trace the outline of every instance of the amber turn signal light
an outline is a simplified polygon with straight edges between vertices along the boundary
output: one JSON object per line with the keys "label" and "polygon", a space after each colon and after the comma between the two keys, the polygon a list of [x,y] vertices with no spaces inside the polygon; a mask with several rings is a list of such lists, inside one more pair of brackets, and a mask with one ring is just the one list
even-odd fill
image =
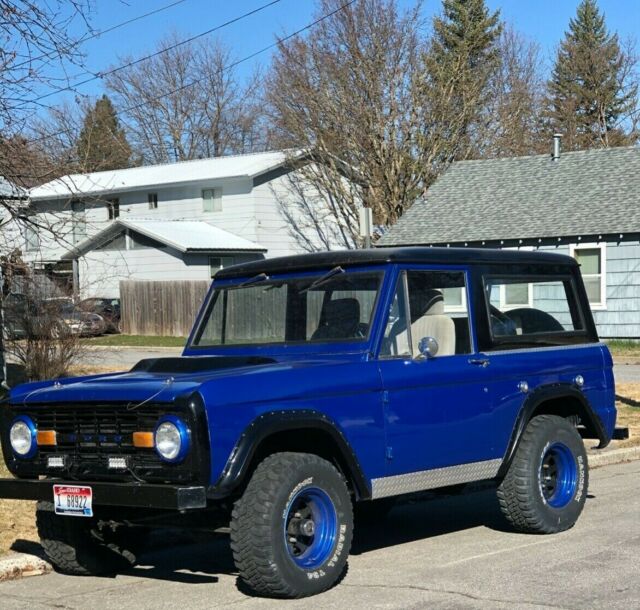
{"label": "amber turn signal light", "polygon": [[43,430],[37,432],[37,446],[56,446],[57,442],[56,431],[54,430]]}
{"label": "amber turn signal light", "polygon": [[138,431],[133,433],[133,445],[138,448],[152,448],[155,446],[154,441],[154,436],[152,432],[142,432]]}

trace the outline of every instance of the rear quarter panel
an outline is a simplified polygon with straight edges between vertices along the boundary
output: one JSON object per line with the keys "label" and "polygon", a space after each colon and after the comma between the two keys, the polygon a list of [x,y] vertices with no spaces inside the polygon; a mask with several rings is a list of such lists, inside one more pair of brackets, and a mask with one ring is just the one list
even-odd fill
{"label": "rear quarter panel", "polygon": [[[539,388],[561,384],[575,385],[576,376],[581,375],[585,382],[581,390],[591,406],[602,422],[609,437],[612,435],[616,420],[615,392],[611,357],[606,345],[599,343],[570,346],[492,352],[489,356],[491,361],[492,387],[495,403],[495,456],[504,455],[518,414],[529,394]],[[527,382],[529,392],[523,393],[519,387],[520,382]]]}

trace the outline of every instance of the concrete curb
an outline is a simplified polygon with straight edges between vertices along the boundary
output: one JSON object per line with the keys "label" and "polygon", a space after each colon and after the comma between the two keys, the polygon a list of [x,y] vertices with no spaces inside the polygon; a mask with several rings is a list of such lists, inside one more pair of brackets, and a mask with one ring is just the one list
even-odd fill
{"label": "concrete curb", "polygon": [[615,449],[609,451],[589,452],[588,457],[589,466],[593,468],[631,461],[640,459],[640,446],[633,446],[635,447],[630,447]]}
{"label": "concrete curb", "polygon": [[5,581],[14,580],[31,576],[42,575],[52,571],[52,566],[45,560],[35,555],[20,553],[13,553],[0,559],[0,582]]}

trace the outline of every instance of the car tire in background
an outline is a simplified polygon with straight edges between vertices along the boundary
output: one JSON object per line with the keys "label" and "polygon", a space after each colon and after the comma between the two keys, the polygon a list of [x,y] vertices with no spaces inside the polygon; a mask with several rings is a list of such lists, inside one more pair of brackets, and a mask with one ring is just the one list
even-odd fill
{"label": "car tire in background", "polygon": [[287,452],[274,454],[268,457],[257,466],[242,496],[234,506],[231,523],[231,545],[236,566],[243,581],[257,594],[270,597],[297,598],[316,594],[328,589],[340,581],[346,571],[353,532],[353,518],[350,494],[343,476],[331,463],[313,454]]}
{"label": "car tire in background", "polygon": [[513,460],[505,477],[498,487],[497,493],[502,512],[515,529],[528,533],[550,534],[566,530],[574,525],[583,509],[588,491],[588,468],[587,457],[583,441],[573,424],[564,418],[552,415],[541,415],[531,419],[525,430]]}
{"label": "car tire in background", "polygon": [[112,574],[126,570],[135,564],[137,552],[141,551],[142,541],[135,531],[126,534],[122,531],[100,530],[97,517],[90,518],[55,515],[53,503],[39,500],[36,509],[36,523],[42,546],[49,560],[57,571],[67,574],[84,576]]}

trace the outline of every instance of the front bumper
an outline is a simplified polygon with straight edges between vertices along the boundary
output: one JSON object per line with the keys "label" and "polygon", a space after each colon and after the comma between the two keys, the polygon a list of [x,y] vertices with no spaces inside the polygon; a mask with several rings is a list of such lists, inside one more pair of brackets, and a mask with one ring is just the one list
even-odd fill
{"label": "front bumper", "polygon": [[93,493],[93,503],[97,506],[116,506],[153,509],[186,510],[205,508],[207,504],[206,495],[206,488],[202,486],[192,486],[128,483],[93,482],[85,481],[69,481],[53,479],[41,480],[0,479],[0,498],[7,499],[36,500],[53,501],[53,485],[58,484],[91,486]]}

